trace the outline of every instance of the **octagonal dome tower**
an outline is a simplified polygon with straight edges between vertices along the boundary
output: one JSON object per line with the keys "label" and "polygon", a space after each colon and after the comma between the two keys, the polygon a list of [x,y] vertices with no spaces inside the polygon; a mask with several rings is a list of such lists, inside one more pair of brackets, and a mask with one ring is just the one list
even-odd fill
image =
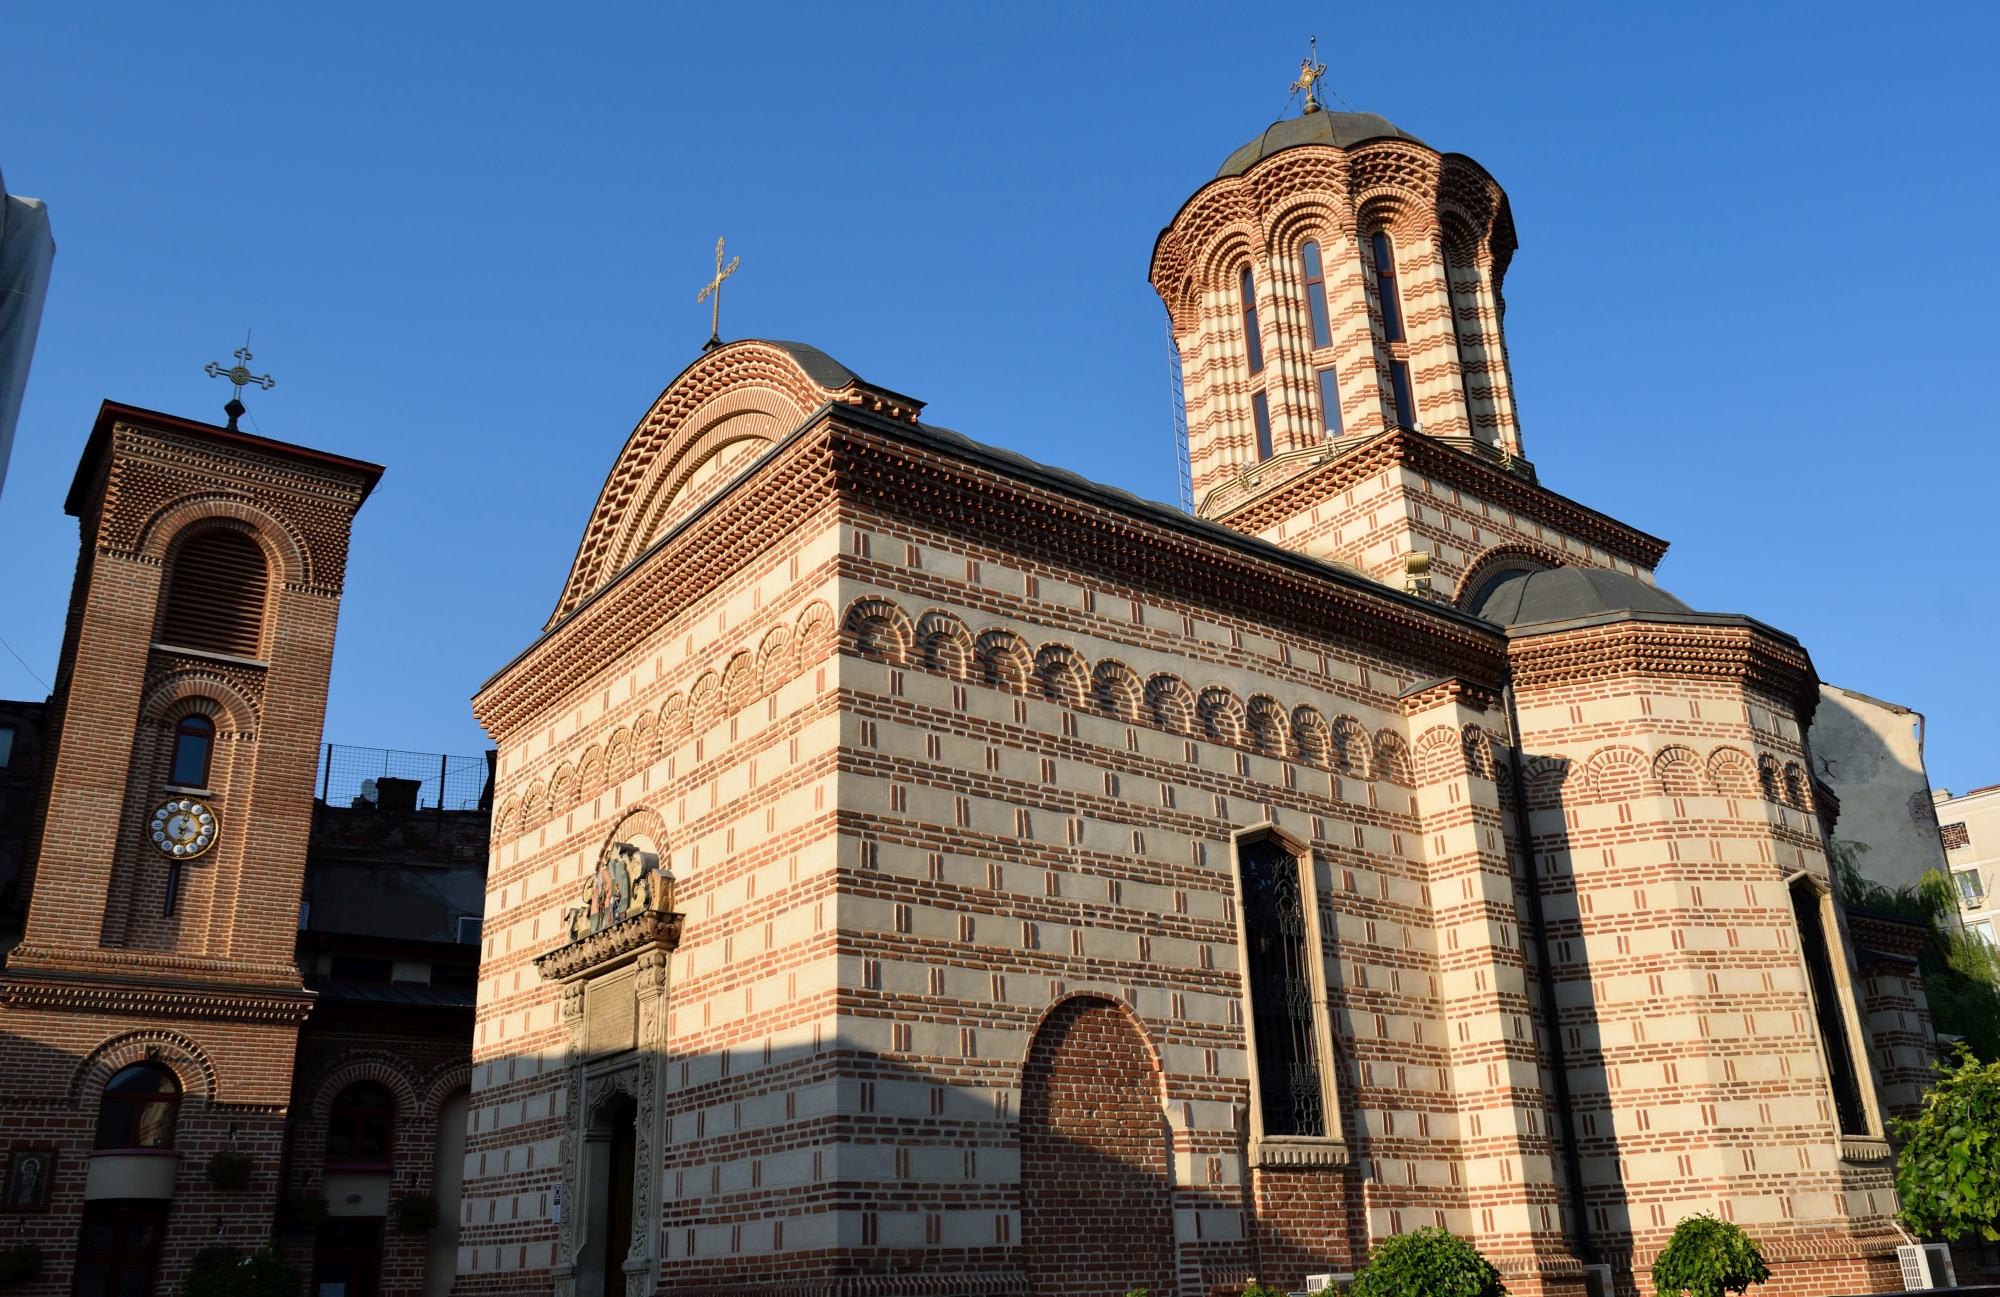
{"label": "octagonal dome tower", "polygon": [[1313,110],[1279,122],[1229,155],[1213,178],[1191,197],[1156,241],[1149,277],[1168,307],[1185,375],[1191,466],[1197,513],[1223,520],[1315,464],[1397,426],[1463,449],[1532,480],[1522,453],[1502,329],[1501,279],[1517,244],[1506,195],[1481,166],[1461,154],[1441,153],[1378,115]]}

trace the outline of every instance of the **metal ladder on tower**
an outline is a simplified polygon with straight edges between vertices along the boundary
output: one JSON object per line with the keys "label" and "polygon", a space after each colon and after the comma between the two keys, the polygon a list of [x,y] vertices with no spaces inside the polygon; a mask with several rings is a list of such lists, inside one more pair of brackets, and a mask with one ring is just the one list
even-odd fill
{"label": "metal ladder on tower", "polygon": [[1191,515],[1195,513],[1181,355],[1173,333],[1171,312],[1166,317],[1166,334],[1170,403],[1176,443],[1179,493],[1182,510]]}

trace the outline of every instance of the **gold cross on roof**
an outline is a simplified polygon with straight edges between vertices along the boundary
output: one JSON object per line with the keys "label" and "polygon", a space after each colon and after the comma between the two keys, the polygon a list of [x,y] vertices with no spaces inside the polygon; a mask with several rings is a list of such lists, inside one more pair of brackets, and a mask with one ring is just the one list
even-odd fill
{"label": "gold cross on roof", "polygon": [[1316,98],[1315,91],[1316,83],[1325,75],[1326,67],[1316,61],[1316,35],[1311,38],[1312,55],[1301,63],[1300,77],[1289,88],[1292,93],[1304,92],[1306,97],[1302,112],[1308,113],[1319,111],[1321,107]]}
{"label": "gold cross on roof", "polygon": [[696,299],[698,304],[708,300],[713,294],[712,319],[712,335],[702,349],[706,351],[722,345],[719,336],[719,310],[720,294],[723,281],[736,271],[740,263],[740,256],[731,259],[727,267],[723,266],[724,238],[718,238],[715,254],[716,275],[702,290]]}
{"label": "gold cross on roof", "polygon": [[223,367],[217,362],[209,362],[203,371],[210,377],[226,377],[234,384],[235,392],[224,408],[230,430],[238,430],[238,418],[247,411],[239,399],[244,386],[255,386],[268,391],[276,382],[269,374],[253,375],[247,365],[254,358],[249,348],[250,333],[246,331],[246,343],[233,354],[237,363],[230,367]]}

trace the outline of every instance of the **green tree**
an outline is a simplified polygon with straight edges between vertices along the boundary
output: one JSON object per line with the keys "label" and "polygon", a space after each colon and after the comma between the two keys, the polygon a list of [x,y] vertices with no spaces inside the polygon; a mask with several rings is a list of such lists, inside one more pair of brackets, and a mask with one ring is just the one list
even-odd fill
{"label": "green tree", "polygon": [[1898,1157],[1895,1183],[1903,1205],[1898,1216],[1918,1235],[1955,1239],[1975,1229],[1987,1240],[2000,1240],[2000,1091],[2000,1062],[1983,1063],[1962,1043],[1956,1047],[1956,1066],[1933,1063],[1940,1079],[1924,1096],[1923,1108],[1915,1119],[1897,1118],[1894,1133],[1905,1142]]}
{"label": "green tree", "polygon": [[1771,1274],[1753,1239],[1737,1225],[1706,1213],[1682,1219],[1652,1268],[1651,1276],[1657,1297],[1721,1297],[1726,1292],[1743,1293],[1751,1283],[1762,1284]]}
{"label": "green tree", "polygon": [[1496,1269],[1473,1245],[1440,1228],[1424,1227],[1410,1234],[1391,1237],[1374,1250],[1365,1266],[1355,1277],[1348,1297],[1503,1297],[1507,1291]]}
{"label": "green tree", "polygon": [[1955,886],[1940,870],[1927,871],[1916,886],[1892,890],[1861,875],[1861,865],[1870,848],[1866,843],[1835,840],[1832,845],[1832,864],[1838,897],[1846,909],[1874,911],[1918,922],[1930,931],[1919,961],[1920,976],[1935,1030],[1962,1038],[1983,1059],[2000,1059],[2000,951],[1963,929]]}
{"label": "green tree", "polygon": [[297,1297],[300,1286],[299,1274],[280,1262],[271,1250],[265,1249],[246,1256],[228,1248],[204,1248],[196,1257],[183,1284],[182,1297]]}

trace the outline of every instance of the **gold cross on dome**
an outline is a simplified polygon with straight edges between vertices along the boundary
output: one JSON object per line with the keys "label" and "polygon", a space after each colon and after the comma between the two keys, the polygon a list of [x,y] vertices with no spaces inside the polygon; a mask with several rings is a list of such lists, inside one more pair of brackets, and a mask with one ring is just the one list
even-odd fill
{"label": "gold cross on dome", "polygon": [[227,377],[234,385],[234,394],[224,408],[230,430],[238,430],[238,418],[247,411],[239,399],[244,386],[255,386],[268,391],[276,382],[269,374],[253,375],[247,365],[254,358],[249,348],[250,333],[246,331],[246,344],[235,351],[234,357],[237,362],[233,367],[223,367],[217,362],[209,362],[203,371],[210,377]]}
{"label": "gold cross on dome", "polygon": [[1292,93],[1304,92],[1306,96],[1303,111],[1307,113],[1319,111],[1321,106],[1316,99],[1315,90],[1316,84],[1325,75],[1326,67],[1316,61],[1316,35],[1311,40],[1312,56],[1302,61],[1299,78],[1289,88]]}
{"label": "gold cross on dome", "polygon": [[702,347],[704,351],[720,346],[719,329],[719,310],[720,294],[723,281],[736,271],[740,263],[740,256],[731,259],[726,269],[723,264],[724,247],[725,239],[718,238],[715,254],[716,275],[702,290],[696,299],[698,304],[708,300],[713,294],[711,339]]}

